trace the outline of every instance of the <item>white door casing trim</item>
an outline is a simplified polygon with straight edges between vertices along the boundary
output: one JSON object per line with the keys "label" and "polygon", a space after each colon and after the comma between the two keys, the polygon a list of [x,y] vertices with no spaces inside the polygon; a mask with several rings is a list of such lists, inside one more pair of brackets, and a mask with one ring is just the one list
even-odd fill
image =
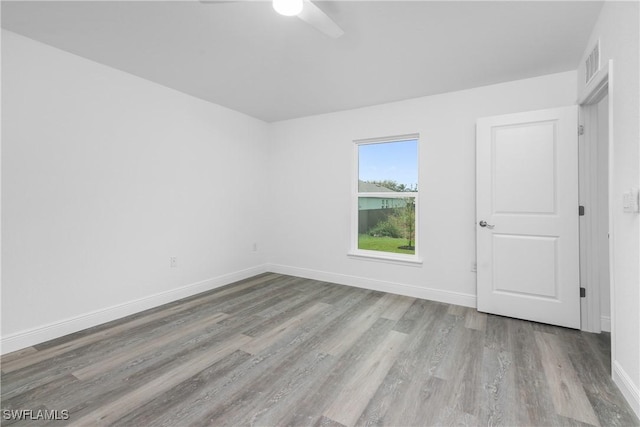
{"label": "white door casing trim", "polygon": [[[598,103],[607,95],[608,81],[599,79],[594,89],[595,93],[589,97],[589,103],[580,105],[579,119],[584,132],[580,137],[579,149],[580,157],[580,205],[585,206],[586,215],[580,218],[580,267],[581,285],[586,291],[586,297],[581,300],[582,331],[600,333],[602,329],[601,303],[600,299],[601,291],[600,277],[599,248],[597,240],[599,228],[601,222],[597,208],[600,197],[598,193],[598,179],[601,175],[597,165],[598,153]],[[610,181],[609,172],[607,172],[607,180]]]}
{"label": "white door casing trim", "polygon": [[[613,136],[613,110],[612,105],[613,61],[609,60],[607,66],[600,69],[592,79],[582,95],[577,102],[580,107],[581,121],[585,127],[584,143],[591,145],[595,141],[593,120],[598,118],[592,113],[598,102],[609,94],[608,117],[609,124],[608,135],[608,191],[609,221],[608,226],[610,235],[609,240],[609,265],[610,307],[611,357],[612,365],[615,360],[615,321],[614,304],[615,282],[613,265],[614,261],[614,235],[612,205]],[[590,263],[590,267],[581,272],[583,286],[587,288],[587,300],[583,305],[584,309],[582,313],[584,330],[591,332],[601,332],[602,325],[595,325],[596,321],[601,323],[600,304],[600,288],[599,281],[595,279],[599,274],[597,263],[591,262],[592,251],[585,249],[584,254],[587,258],[581,260],[581,264]],[[595,239],[593,227],[585,227],[581,232],[581,236],[587,248]],[[584,203],[592,205],[595,201],[590,198],[591,192],[587,191],[585,195]],[[580,184],[588,187],[588,183],[582,182]]]}

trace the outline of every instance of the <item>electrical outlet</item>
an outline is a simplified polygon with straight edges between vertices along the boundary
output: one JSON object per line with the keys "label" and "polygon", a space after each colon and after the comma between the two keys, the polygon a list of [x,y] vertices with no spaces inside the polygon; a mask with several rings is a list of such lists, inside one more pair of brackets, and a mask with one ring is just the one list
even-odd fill
{"label": "electrical outlet", "polygon": [[170,267],[172,268],[176,268],[177,266],[177,257],[170,257]]}
{"label": "electrical outlet", "polygon": [[471,267],[470,271],[473,272],[477,272],[477,263],[475,262],[471,262]]}
{"label": "electrical outlet", "polygon": [[252,251],[255,252],[259,251],[258,250],[258,246],[257,243],[253,243],[252,247]]}

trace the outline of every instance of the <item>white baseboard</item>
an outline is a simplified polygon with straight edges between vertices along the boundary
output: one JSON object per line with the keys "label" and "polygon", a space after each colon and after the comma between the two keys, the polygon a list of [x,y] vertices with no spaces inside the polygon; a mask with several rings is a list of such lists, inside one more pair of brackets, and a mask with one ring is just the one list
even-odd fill
{"label": "white baseboard", "polygon": [[638,418],[640,418],[640,391],[636,385],[633,382],[630,377],[620,365],[617,361],[613,361],[613,371],[612,376],[614,382],[618,387]]}
{"label": "white baseboard", "polygon": [[601,316],[600,327],[602,332],[611,332],[611,320],[609,316]]}
{"label": "white baseboard", "polygon": [[285,274],[300,277],[368,289],[441,302],[470,307],[476,307],[476,295],[416,286],[367,278],[302,268],[273,264],[267,266],[268,271],[281,274]]}
{"label": "white baseboard", "polygon": [[266,264],[223,275],[187,285],[174,289],[84,314],[5,336],[0,341],[0,354],[4,354],[18,350],[56,338],[76,332],[152,308],[219,287],[263,273],[267,271]]}

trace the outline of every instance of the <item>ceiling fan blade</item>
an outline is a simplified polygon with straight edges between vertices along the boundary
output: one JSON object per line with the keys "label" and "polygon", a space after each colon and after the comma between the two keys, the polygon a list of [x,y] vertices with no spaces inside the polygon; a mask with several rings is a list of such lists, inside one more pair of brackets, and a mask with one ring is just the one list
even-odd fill
{"label": "ceiling fan blade", "polygon": [[301,13],[296,16],[326,35],[333,38],[339,38],[345,33],[336,23],[319,8],[309,0],[304,0],[304,5]]}

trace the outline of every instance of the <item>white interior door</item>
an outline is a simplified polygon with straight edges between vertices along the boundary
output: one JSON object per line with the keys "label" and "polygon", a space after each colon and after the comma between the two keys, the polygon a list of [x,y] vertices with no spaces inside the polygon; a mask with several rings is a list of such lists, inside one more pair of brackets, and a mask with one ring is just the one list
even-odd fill
{"label": "white interior door", "polygon": [[578,194],[578,159],[577,106],[545,110],[484,118],[477,120],[477,207],[476,218],[477,240],[477,305],[479,311],[580,329]]}

